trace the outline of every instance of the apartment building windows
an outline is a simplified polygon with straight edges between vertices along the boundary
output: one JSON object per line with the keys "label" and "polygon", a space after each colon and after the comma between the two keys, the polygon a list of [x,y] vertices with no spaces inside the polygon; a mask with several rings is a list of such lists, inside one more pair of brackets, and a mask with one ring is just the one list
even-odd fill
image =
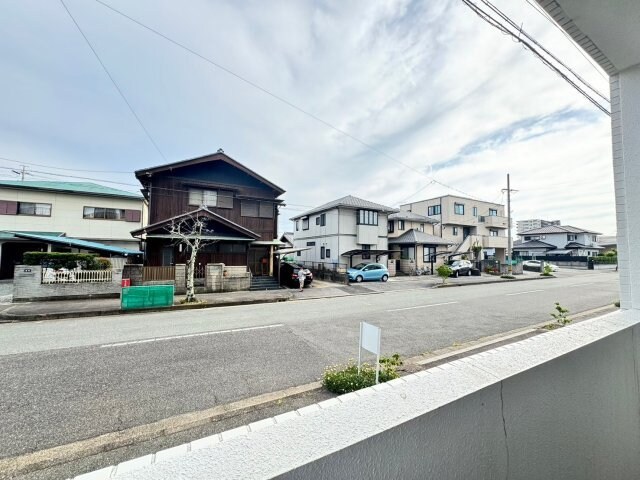
{"label": "apartment building windows", "polygon": [[493,237],[497,237],[498,235],[498,230],[490,229],[490,236]]}
{"label": "apartment building windows", "polygon": [[452,227],[452,235],[457,236],[458,236],[458,227]]}
{"label": "apartment building windows", "polygon": [[358,225],[371,225],[378,226],[378,212],[370,210],[358,210]]}
{"label": "apartment building windows", "polygon": [[497,216],[498,214],[498,213],[497,209],[489,209],[489,216]]}
{"label": "apartment building windows", "polygon": [[464,215],[465,204],[454,203],[454,213],[457,215]]}
{"label": "apartment building windows", "polygon": [[474,206],[473,209],[473,216],[476,217],[478,216],[478,210],[476,206]]}
{"label": "apartment building windows", "polygon": [[441,205],[436,205],[432,206],[429,206],[428,209],[428,216],[436,215],[440,215],[441,213]]}

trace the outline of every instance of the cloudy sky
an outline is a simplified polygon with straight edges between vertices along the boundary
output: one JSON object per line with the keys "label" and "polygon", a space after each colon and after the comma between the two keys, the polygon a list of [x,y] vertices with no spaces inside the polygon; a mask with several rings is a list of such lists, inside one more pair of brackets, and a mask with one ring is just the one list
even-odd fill
{"label": "cloudy sky", "polygon": [[[419,1],[233,1],[103,0],[115,8],[197,52],[220,67],[188,53],[93,0],[64,0],[159,148],[154,147],[88,47],[60,2],[47,0],[0,0],[3,40],[0,44],[0,179],[17,178],[10,169],[26,164],[29,180],[73,179],[70,175],[110,181],[109,185],[136,191],[133,170],[215,152],[218,148],[287,190],[280,228],[290,229],[288,218],[308,208],[350,194],[391,206],[453,192],[502,203],[507,172],[517,192],[511,197],[514,219],[545,218],[614,235],[615,221],[609,119],[530,53],[482,21],[459,0]],[[608,93],[608,81],[563,35],[525,0],[495,0],[495,4],[604,93]],[[310,116],[237,78],[234,73],[316,117]]]}

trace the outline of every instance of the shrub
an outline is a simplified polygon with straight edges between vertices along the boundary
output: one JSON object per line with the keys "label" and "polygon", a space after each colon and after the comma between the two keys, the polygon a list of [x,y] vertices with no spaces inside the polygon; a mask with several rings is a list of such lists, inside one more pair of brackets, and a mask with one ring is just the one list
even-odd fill
{"label": "shrub", "polygon": [[545,263],[543,267],[543,272],[540,274],[543,276],[553,276],[552,272],[552,268],[549,264]]}
{"label": "shrub", "polygon": [[506,279],[515,279],[516,277],[512,275],[506,274],[502,275],[501,274],[501,278]]}
{"label": "shrub", "polygon": [[[351,360],[346,366],[341,365],[327,368],[324,373],[323,378],[323,386],[333,393],[340,394],[344,394],[375,385],[376,367],[366,363],[361,364],[360,372],[358,375],[358,365]],[[395,354],[391,357],[383,357],[380,359],[379,382],[382,383],[393,379],[398,378],[397,367],[403,364],[398,354]]]}
{"label": "shrub", "polygon": [[97,258],[96,261],[96,266],[98,270],[108,270],[112,268],[112,266],[111,261],[107,258]]}
{"label": "shrub", "polygon": [[620,301],[616,301],[615,303],[614,301],[614,306],[619,308],[620,306]]}
{"label": "shrub", "polygon": [[564,326],[568,324],[572,321],[568,316],[569,310],[561,306],[559,302],[555,302],[555,309],[557,313],[552,313],[550,314],[556,321],[560,326]]}
{"label": "shrub", "polygon": [[440,265],[436,270],[437,275],[443,280],[443,285],[449,277],[450,277],[453,272],[453,270],[447,265]]}
{"label": "shrub", "polygon": [[23,263],[26,265],[39,265],[44,267],[57,269],[64,268],[71,270],[79,267],[85,270],[96,270],[100,269],[96,254],[81,254],[69,253],[47,252],[25,252],[23,256]]}

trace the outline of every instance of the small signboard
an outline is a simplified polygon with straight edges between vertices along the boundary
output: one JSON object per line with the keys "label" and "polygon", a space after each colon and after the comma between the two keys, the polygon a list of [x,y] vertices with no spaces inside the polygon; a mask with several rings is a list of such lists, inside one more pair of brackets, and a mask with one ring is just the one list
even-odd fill
{"label": "small signboard", "polygon": [[364,322],[360,322],[360,335],[358,359],[358,373],[360,373],[361,359],[362,348],[376,355],[376,384],[379,384],[379,366],[381,339],[381,329],[378,327]]}

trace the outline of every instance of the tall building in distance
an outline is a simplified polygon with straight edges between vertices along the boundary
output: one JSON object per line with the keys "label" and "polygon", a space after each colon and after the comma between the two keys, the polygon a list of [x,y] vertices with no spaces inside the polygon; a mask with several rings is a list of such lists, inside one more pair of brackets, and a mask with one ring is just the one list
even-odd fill
{"label": "tall building in distance", "polygon": [[550,226],[561,226],[561,220],[555,220],[551,221],[539,219],[529,219],[527,220],[521,220],[517,221],[517,233],[519,234],[531,230],[545,227]]}

